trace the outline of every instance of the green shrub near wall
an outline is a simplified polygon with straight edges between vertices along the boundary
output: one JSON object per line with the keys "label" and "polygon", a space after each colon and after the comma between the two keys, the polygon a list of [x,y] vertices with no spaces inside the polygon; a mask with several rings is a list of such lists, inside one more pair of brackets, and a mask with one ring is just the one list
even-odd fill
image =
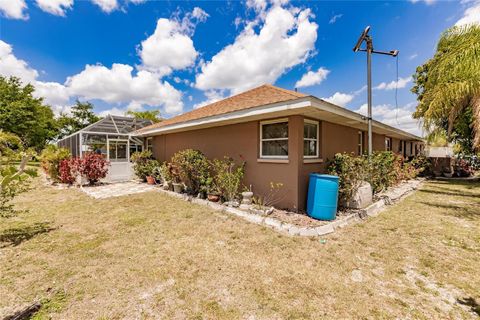
{"label": "green shrub near wall", "polygon": [[327,172],[334,175],[339,176],[339,204],[347,203],[352,197],[357,190],[363,180],[371,184],[374,195],[402,181],[414,178],[421,172],[425,170],[424,166],[428,162],[422,161],[416,161],[415,158],[410,162],[405,162],[402,156],[393,153],[389,151],[373,152],[370,159],[366,156],[355,156],[351,154],[343,153],[337,153],[329,164]]}

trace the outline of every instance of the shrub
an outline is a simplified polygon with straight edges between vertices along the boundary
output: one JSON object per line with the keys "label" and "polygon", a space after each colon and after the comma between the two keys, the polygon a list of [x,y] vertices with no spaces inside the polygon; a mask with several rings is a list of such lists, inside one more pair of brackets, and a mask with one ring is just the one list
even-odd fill
{"label": "shrub", "polygon": [[240,186],[244,175],[245,162],[239,165],[236,165],[233,159],[225,156],[223,160],[214,159],[212,163],[213,173],[214,171],[213,181],[214,185],[218,188],[222,195],[227,201],[231,201],[235,200],[239,193]]}
{"label": "shrub", "polygon": [[433,168],[432,164],[428,158],[427,157],[423,155],[419,155],[419,156],[414,157],[410,163],[416,169],[419,176],[427,177],[433,175]]}
{"label": "shrub", "polygon": [[63,183],[73,184],[78,176],[86,178],[89,182],[92,185],[99,181],[100,179],[105,178],[108,172],[108,163],[101,155],[94,153],[86,153],[83,158],[74,158],[62,160],[59,167],[59,181]]}
{"label": "shrub", "polygon": [[108,170],[108,162],[100,154],[92,153],[87,153],[81,160],[80,169],[76,164],[73,168],[81,172],[82,175],[88,180],[90,185],[94,184],[101,179],[106,177]]}
{"label": "shrub", "polygon": [[[147,150],[140,152],[136,152],[131,155],[131,160],[134,164],[133,166],[134,172],[136,176],[146,182],[146,177],[152,175],[155,165],[158,166],[158,161],[157,163],[153,158],[152,151]],[[152,160],[156,162],[156,163],[152,162]]]}
{"label": "shrub", "polygon": [[41,162],[42,167],[47,175],[55,182],[60,182],[60,174],[59,170],[60,162],[71,157],[70,151],[64,148],[59,148],[54,145],[48,145],[42,152],[40,156]]}
{"label": "shrub", "polygon": [[455,164],[455,175],[459,177],[468,177],[474,174],[474,170],[473,169],[470,165],[469,162],[463,159],[456,159]]}
{"label": "shrub", "polygon": [[158,172],[160,177],[166,182],[171,182],[172,180],[172,178],[170,174],[169,168],[166,162],[163,162],[159,167]]}
{"label": "shrub", "polygon": [[0,164],[0,217],[6,217],[14,214],[13,205],[9,203],[19,194],[30,189],[30,177],[36,176],[36,170],[29,170],[25,169],[28,158],[25,154],[21,154],[21,161],[19,169],[12,165],[2,166]]}
{"label": "shrub", "polygon": [[345,153],[341,154],[336,154],[334,158],[330,163],[327,170],[328,173],[339,176],[339,203],[342,204],[348,203],[357,190],[362,180],[370,183],[374,194],[378,193],[402,181],[415,178],[420,170],[416,167],[414,162],[405,162],[402,156],[386,151],[373,153],[370,159],[366,156],[353,156]]}
{"label": "shrub", "polygon": [[60,162],[59,169],[59,178],[60,182],[68,184],[73,184],[75,181],[76,177],[73,173],[72,170],[72,166],[71,164],[73,159],[65,159]]}
{"label": "shrub", "polygon": [[329,165],[327,171],[330,174],[339,176],[339,195],[340,203],[349,202],[360,186],[361,181],[366,179],[368,171],[367,166],[368,166],[368,162],[366,158],[362,156],[357,157],[344,153],[337,153]]}
{"label": "shrub", "polygon": [[[388,151],[381,151],[379,152],[374,152],[371,157],[369,161],[367,159],[368,167],[367,165],[368,171],[367,180],[371,185],[374,193],[377,193],[388,188],[390,186],[394,184],[398,181],[398,171],[395,170],[396,161],[398,161],[396,156],[392,152]],[[398,164],[401,169],[402,164]]]}
{"label": "shrub", "polygon": [[208,160],[199,150],[187,149],[175,153],[171,160],[173,165],[177,167],[180,179],[187,187],[190,193],[196,194],[205,186],[209,177],[210,164]]}

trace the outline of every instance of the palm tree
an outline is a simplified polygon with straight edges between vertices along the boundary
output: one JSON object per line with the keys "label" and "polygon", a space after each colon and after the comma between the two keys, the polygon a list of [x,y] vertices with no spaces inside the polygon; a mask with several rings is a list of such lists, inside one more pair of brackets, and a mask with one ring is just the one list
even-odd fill
{"label": "palm tree", "polygon": [[419,103],[414,114],[414,118],[423,118],[425,129],[429,132],[437,132],[442,129],[446,131],[450,139],[452,139],[452,133],[462,126],[461,121],[466,122],[470,137],[459,137],[473,139],[473,148],[480,149],[480,25],[471,25],[460,27],[454,27],[445,31],[440,38],[434,57],[418,68],[414,77],[415,85],[411,91],[418,95],[417,99]]}

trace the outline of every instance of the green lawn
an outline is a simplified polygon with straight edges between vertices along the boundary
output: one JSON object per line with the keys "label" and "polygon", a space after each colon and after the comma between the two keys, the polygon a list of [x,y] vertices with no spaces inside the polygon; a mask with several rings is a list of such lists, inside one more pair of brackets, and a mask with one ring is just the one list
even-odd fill
{"label": "green lawn", "polygon": [[95,201],[76,189],[61,190],[43,186],[38,178],[36,189],[18,198],[17,209],[29,209],[29,213],[0,221],[0,318],[14,308],[41,298],[45,304],[35,319],[151,319],[299,319],[342,318],[476,319],[480,310],[480,183],[429,182],[423,188],[379,216],[341,230],[320,240],[286,236],[227,214],[220,213],[155,192]]}

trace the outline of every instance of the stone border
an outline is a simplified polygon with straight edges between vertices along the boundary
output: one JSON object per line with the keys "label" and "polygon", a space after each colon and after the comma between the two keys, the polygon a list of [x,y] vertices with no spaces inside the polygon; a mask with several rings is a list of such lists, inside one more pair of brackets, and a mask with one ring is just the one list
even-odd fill
{"label": "stone border", "polygon": [[379,195],[380,199],[364,209],[356,210],[346,216],[339,216],[336,220],[321,226],[313,227],[300,227],[289,223],[285,223],[277,219],[266,216],[266,217],[255,214],[236,208],[227,206],[184,194],[177,193],[159,188],[154,189],[168,195],[190,202],[209,207],[216,211],[227,212],[250,222],[268,227],[278,232],[288,235],[313,237],[326,235],[335,232],[338,228],[342,228],[353,223],[359,222],[370,216],[371,217],[376,216],[381,212],[385,210],[387,206],[396,203],[420,187],[423,181],[418,179],[405,182]]}

